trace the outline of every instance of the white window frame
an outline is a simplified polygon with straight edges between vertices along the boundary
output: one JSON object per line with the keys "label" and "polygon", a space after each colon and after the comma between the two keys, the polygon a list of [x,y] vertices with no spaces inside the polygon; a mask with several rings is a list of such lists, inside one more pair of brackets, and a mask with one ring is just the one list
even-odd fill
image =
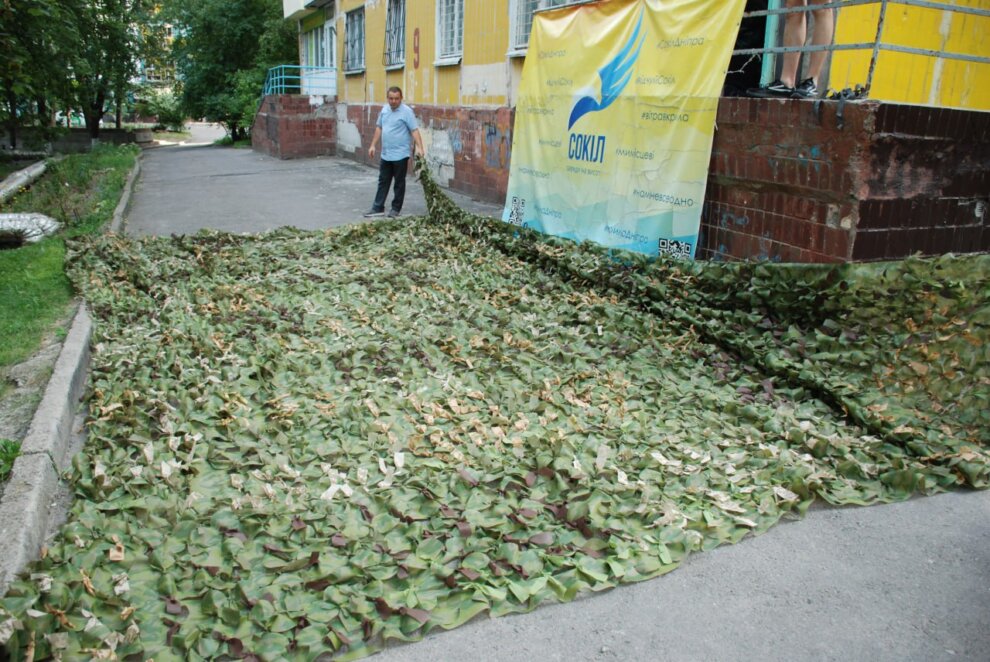
{"label": "white window frame", "polygon": [[366,70],[365,51],[366,30],[365,15],[365,8],[362,6],[345,13],[345,23],[344,74],[355,74],[362,73]]}
{"label": "white window frame", "polygon": [[329,68],[336,68],[336,30],[331,19],[328,19],[323,27],[324,33],[325,55],[325,66]]}
{"label": "white window frame", "polygon": [[572,5],[585,4],[594,0],[510,0],[509,7],[509,18],[510,28],[508,57],[521,57],[526,56],[534,13],[541,10]]}
{"label": "white window frame", "polygon": [[[436,29],[436,48],[437,58],[433,65],[437,66],[446,66],[460,64],[463,54],[464,10],[464,0],[437,0]],[[451,29],[445,31],[445,25]]]}
{"label": "white window frame", "polygon": [[386,70],[402,69],[405,65],[406,0],[387,0],[386,21],[383,61]]}
{"label": "white window frame", "polygon": [[303,32],[302,36],[303,40],[303,59],[302,66],[324,67],[328,66],[325,61],[326,55],[325,38],[326,38],[324,25],[319,27]]}

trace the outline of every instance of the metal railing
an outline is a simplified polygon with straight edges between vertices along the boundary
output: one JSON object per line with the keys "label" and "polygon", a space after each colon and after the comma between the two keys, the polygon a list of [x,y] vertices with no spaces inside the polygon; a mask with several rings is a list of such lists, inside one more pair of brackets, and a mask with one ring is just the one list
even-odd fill
{"label": "metal railing", "polygon": [[335,96],[337,92],[337,69],[333,67],[323,67],[292,65],[279,65],[268,70],[263,90],[263,96],[287,94],[297,94]]}
{"label": "metal railing", "polygon": [[[781,7],[782,0],[769,0],[768,9],[746,12],[742,18],[766,17],[766,40],[763,48],[751,48],[734,50],[733,55],[763,56],[761,84],[765,85],[771,82],[775,76],[777,55],[790,52],[843,51],[856,50],[872,52],[864,89],[867,96],[872,84],[878,58],[880,51],[888,51],[985,64],[990,64],[990,57],[932,49],[926,49],[883,43],[884,24],[888,7],[892,5],[905,5],[990,18],[990,9],[962,6],[931,0],[839,0],[816,5],[805,5],[791,8]],[[778,46],[779,17],[783,15],[827,9],[847,8],[859,5],[880,5],[875,40],[871,42],[844,44]]]}

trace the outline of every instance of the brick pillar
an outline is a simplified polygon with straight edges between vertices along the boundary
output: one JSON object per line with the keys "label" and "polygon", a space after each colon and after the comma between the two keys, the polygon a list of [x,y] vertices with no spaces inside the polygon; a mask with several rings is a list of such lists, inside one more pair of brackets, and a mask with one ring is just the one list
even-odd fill
{"label": "brick pillar", "polygon": [[278,158],[285,159],[335,155],[337,144],[335,102],[333,97],[301,95],[271,95],[263,100],[252,126],[252,148]]}

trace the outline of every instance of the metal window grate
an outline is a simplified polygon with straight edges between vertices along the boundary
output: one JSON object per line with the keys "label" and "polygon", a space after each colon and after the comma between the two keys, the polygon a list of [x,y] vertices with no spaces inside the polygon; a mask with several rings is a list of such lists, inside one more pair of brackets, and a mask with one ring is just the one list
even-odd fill
{"label": "metal window grate", "polygon": [[383,61],[385,66],[394,66],[403,65],[405,61],[405,0],[388,0]]}
{"label": "metal window grate", "polygon": [[585,4],[593,0],[517,0],[515,4],[515,13],[511,49],[519,51],[527,49],[532,28],[533,16],[538,11],[568,5]]}
{"label": "metal window grate", "polygon": [[345,49],[344,68],[345,72],[363,70],[365,66],[365,18],[364,7],[346,13],[345,34]]}
{"label": "metal window grate", "polygon": [[438,4],[439,14],[439,24],[438,28],[439,40],[438,55],[440,59],[458,57],[462,55],[463,47],[463,0],[439,0]]}
{"label": "metal window grate", "polygon": [[517,11],[515,19],[515,29],[513,41],[513,47],[517,49],[524,49],[527,47],[532,27],[533,13],[541,6],[541,0],[517,0]]}

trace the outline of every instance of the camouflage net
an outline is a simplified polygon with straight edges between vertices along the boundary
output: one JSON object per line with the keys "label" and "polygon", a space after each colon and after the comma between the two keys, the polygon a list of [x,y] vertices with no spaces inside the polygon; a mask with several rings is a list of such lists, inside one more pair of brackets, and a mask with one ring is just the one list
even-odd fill
{"label": "camouflage net", "polygon": [[77,500],[59,537],[0,602],[0,640],[13,658],[272,659],[355,658],[379,650],[388,639],[415,640],[434,628],[454,628],[482,612],[499,615],[670,572],[691,553],[766,531],[783,516],[799,516],[817,497],[833,504],[867,504],[989,483],[988,264],[987,256],[829,267],[658,261],[558,239],[466,213],[454,206],[422,170],[430,215],[307,233],[287,229],[255,237],[206,232],[194,236],[132,240],[110,235],[73,244],[69,271],[96,318],[87,446],[71,472]]}

